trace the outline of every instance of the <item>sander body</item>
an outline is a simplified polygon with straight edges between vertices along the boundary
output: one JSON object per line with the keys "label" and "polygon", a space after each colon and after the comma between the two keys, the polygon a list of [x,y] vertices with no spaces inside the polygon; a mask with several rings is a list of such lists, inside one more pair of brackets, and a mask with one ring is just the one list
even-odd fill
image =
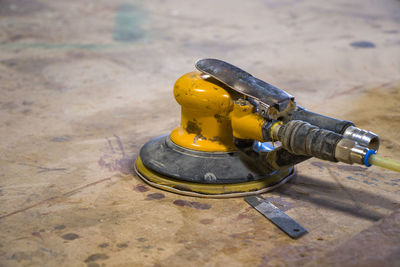
{"label": "sander body", "polygon": [[340,162],[370,166],[368,159],[379,147],[379,137],[374,133],[357,128],[352,122],[333,118],[311,112],[297,105],[293,96],[284,91],[257,78],[235,66],[217,59],[202,59],[195,64],[197,70],[184,75],[177,80],[174,86],[174,96],[181,108],[181,124],[169,134],[151,140],[142,147],[135,164],[136,173],[147,183],[158,188],[185,195],[217,198],[242,196],[262,193],[275,188],[289,180],[293,176],[295,165],[312,157],[334,162]]}

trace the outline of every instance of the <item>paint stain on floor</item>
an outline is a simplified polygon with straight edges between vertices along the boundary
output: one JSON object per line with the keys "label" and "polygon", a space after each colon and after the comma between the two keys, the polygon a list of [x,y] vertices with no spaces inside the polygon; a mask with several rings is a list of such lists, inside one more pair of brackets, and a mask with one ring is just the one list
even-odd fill
{"label": "paint stain on floor", "polygon": [[182,207],[188,207],[196,209],[204,210],[212,208],[211,207],[211,205],[204,203],[202,203],[194,201],[193,202],[184,200],[175,200],[173,203],[174,205]]}
{"label": "paint stain on floor", "polygon": [[85,259],[85,261],[86,263],[95,261],[100,260],[104,260],[109,258],[109,256],[105,254],[101,253],[96,253],[89,256],[89,257]]}
{"label": "paint stain on floor", "polygon": [[68,233],[61,236],[61,237],[66,240],[74,240],[80,237],[78,236],[80,235],[78,235],[74,233]]}
{"label": "paint stain on floor", "polygon": [[354,42],[351,43],[349,44],[353,47],[360,48],[376,48],[376,45],[373,43],[369,41],[358,41]]}
{"label": "paint stain on floor", "polygon": [[117,7],[117,12],[115,20],[115,26],[113,34],[113,37],[115,41],[128,43],[133,42],[140,40],[145,37],[145,32],[142,28],[142,24],[145,17],[144,11],[137,7],[126,3],[127,4],[122,4]]}

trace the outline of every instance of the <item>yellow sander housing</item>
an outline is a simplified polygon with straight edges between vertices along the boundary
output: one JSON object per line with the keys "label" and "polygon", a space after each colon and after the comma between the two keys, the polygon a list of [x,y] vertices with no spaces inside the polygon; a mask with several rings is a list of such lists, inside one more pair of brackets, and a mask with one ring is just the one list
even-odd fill
{"label": "yellow sander housing", "polygon": [[[176,81],[174,88],[174,96],[181,108],[181,124],[169,134],[151,140],[142,147],[135,164],[135,171],[144,181],[153,186],[176,193],[201,197],[230,197],[257,194],[270,190],[286,182],[294,174],[294,165],[313,156],[332,161],[343,161],[349,163],[359,163],[359,159],[347,151],[359,149],[365,154],[369,151],[367,147],[373,145],[376,151],[379,138],[372,133],[356,128],[352,122],[338,120],[310,112],[296,105],[294,98],[286,92],[256,78],[229,63],[214,59],[202,59],[195,64],[198,70],[185,74]],[[353,136],[346,132],[349,127],[353,130]],[[354,128],[364,132],[354,135]],[[361,138],[364,146],[359,145]]]}

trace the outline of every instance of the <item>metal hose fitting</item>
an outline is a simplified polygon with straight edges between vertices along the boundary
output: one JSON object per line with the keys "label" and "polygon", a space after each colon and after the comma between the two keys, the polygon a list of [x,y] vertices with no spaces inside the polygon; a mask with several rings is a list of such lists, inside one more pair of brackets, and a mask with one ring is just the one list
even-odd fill
{"label": "metal hose fitting", "polygon": [[354,140],[345,138],[341,135],[328,130],[322,129],[303,121],[293,120],[285,124],[275,124],[271,131],[272,137],[275,140],[279,140],[287,151],[296,155],[313,156],[325,160],[336,162],[338,161],[350,164],[354,164],[355,163],[363,165],[365,164],[365,159],[371,149],[360,145]]}
{"label": "metal hose fitting", "polygon": [[343,134],[344,138],[353,140],[359,144],[360,146],[367,147],[376,151],[380,148],[379,147],[380,141],[378,136],[372,132],[361,129],[354,126],[350,126],[345,129],[345,130]]}
{"label": "metal hose fitting", "polygon": [[341,139],[336,146],[335,151],[335,157],[338,161],[350,164],[354,164],[355,163],[359,164],[364,165],[364,161],[365,157],[370,149],[367,149],[369,148],[358,145],[354,140],[346,139]]}

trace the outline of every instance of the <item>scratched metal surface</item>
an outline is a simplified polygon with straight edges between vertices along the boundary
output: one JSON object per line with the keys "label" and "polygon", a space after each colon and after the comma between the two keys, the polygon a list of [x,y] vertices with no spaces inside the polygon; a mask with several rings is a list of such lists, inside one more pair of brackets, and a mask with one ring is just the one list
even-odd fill
{"label": "scratched metal surface", "polygon": [[172,85],[180,75],[193,70],[195,60],[204,57],[216,57],[230,62],[294,95],[298,103],[314,111],[353,121],[360,126],[378,133],[383,139],[380,154],[400,160],[400,2],[395,0],[313,1],[280,0],[236,1],[84,1],[0,0],[0,266],[69,266],[170,266],[189,265],[226,266],[258,265],[262,266],[335,265],[395,265],[399,263],[400,237],[398,219],[400,180],[399,174],[378,169],[328,163],[313,159],[299,165],[297,178],[278,190],[262,195],[308,229],[309,233],[298,240],[291,240],[242,199],[210,200],[185,197],[164,192],[148,187],[132,173],[131,166],[142,144],[151,138],[168,132],[179,123],[179,109],[172,96]]}

